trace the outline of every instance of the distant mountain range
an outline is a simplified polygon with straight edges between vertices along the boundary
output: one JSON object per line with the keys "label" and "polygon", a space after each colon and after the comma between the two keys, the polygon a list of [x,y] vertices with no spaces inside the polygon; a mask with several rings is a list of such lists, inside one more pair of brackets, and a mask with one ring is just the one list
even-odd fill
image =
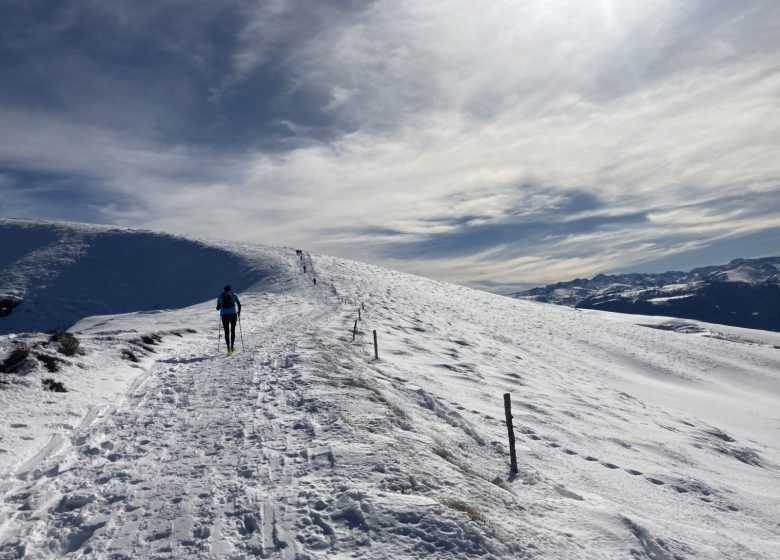
{"label": "distant mountain range", "polygon": [[516,293],[512,297],[588,309],[595,309],[620,313],[669,316],[764,330],[780,331],[780,257],[768,257],[759,259],[736,259],[725,265],[704,267],[685,272],[673,271],[656,274],[642,274],[598,275],[591,279],[581,279],[553,284]]}

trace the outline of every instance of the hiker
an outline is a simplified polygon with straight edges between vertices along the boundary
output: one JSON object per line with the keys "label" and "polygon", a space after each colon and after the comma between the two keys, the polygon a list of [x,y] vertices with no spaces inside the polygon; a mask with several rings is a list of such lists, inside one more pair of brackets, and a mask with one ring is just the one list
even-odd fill
{"label": "hiker", "polygon": [[238,295],[233,292],[229,284],[224,287],[223,292],[217,299],[217,304],[216,309],[219,310],[225,334],[225,338],[229,357],[233,354],[234,348],[236,324],[241,312],[241,304],[239,300]]}

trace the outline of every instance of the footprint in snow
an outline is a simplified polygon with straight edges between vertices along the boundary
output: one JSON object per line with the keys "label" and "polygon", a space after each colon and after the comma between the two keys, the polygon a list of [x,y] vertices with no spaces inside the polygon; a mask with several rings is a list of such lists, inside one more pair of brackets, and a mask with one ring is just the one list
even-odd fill
{"label": "footprint in snow", "polygon": [[635,476],[643,474],[642,472],[637,470],[631,469],[626,469],[626,472],[630,473],[630,474]]}
{"label": "footprint in snow", "polygon": [[616,465],[608,462],[602,462],[601,464],[607,468],[612,469],[616,469],[620,468]]}
{"label": "footprint in snow", "polygon": [[666,483],[658,479],[651,477],[647,477],[646,479],[650,482],[656,485],[663,485]]}

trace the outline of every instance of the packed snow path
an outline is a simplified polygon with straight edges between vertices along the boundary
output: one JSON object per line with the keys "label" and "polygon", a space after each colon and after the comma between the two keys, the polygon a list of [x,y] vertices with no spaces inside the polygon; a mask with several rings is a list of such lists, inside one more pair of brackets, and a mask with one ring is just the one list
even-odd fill
{"label": "packed snow path", "polygon": [[[53,460],[26,465],[19,473],[27,482],[19,495],[31,501],[29,510],[18,513],[13,523],[27,522],[21,539],[26,557],[56,557],[76,551],[86,555],[137,558],[159,555],[228,557],[239,552],[265,557],[294,558],[296,549],[287,520],[298,499],[297,483],[310,469],[325,468],[333,458],[329,449],[318,441],[311,430],[299,425],[297,407],[306,405],[297,386],[295,334],[316,326],[329,311],[293,300],[277,315],[261,317],[246,313],[243,323],[246,351],[229,358],[188,351],[161,360],[140,378],[125,402],[115,410],[92,411],[74,437],[68,449]],[[41,509],[48,510],[54,504],[51,518],[36,518]],[[252,310],[252,299],[243,304]]]}
{"label": "packed snow path", "polygon": [[[90,382],[131,367],[119,357],[143,333],[164,335],[140,368],[128,372],[135,380],[123,399],[102,398],[80,413],[78,423],[47,422],[51,440],[15,464],[0,452],[0,459],[11,465],[0,490],[0,558],[446,558],[628,558],[674,560],[681,558],[775,558],[777,548],[780,466],[778,427],[780,335],[731,329],[686,334],[631,324],[639,320],[516,301],[366,265],[322,257],[307,261],[307,273],[292,252],[239,247],[269,270],[265,282],[242,295],[245,350],[228,359],[218,348],[214,302],[181,310],[93,319],[78,324],[88,354],[69,365],[65,384],[76,387],[81,375]],[[512,391],[521,475],[508,476],[502,401],[504,391]],[[43,405],[29,405],[42,418],[55,409],[75,414],[79,391],[46,397]],[[11,433],[26,433],[24,409],[5,417]],[[381,360],[373,360],[369,334],[379,330]],[[351,332],[362,301],[366,302],[355,343]],[[0,393],[7,403],[22,390],[14,386]]]}

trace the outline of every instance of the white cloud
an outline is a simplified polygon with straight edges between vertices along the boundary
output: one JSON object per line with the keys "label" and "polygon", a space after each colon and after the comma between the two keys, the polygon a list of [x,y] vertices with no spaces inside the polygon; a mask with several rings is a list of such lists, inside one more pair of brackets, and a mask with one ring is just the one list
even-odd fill
{"label": "white cloud", "polygon": [[[211,90],[214,104],[269,63],[283,70],[296,91],[315,92],[323,104],[315,109],[346,133],[325,142],[309,141],[290,151],[270,153],[251,148],[226,154],[84,124],[61,115],[0,114],[2,160],[12,165],[97,177],[108,191],[134,195],[150,202],[142,213],[105,208],[107,219],[176,231],[273,243],[298,244],[460,282],[548,281],[589,274],[684,250],[733,235],[778,226],[777,212],[759,217],[749,203],[741,211],[719,205],[718,200],[780,193],[780,116],[776,54],[780,41],[769,25],[780,9],[772,2],[748,2],[735,6],[702,2],[602,0],[472,2],[464,0],[374,2],[349,12],[320,6],[297,19],[301,5],[267,2],[246,11],[247,21],[227,66]],[[565,210],[582,218],[650,212],[648,221],[611,225],[607,231],[575,232],[527,247],[520,238],[510,252],[503,245],[470,256],[397,262],[377,251],[381,244],[394,241],[382,229],[405,231],[405,242],[454,231],[458,218],[473,217],[472,226],[547,215],[573,191],[591,194],[600,207]],[[289,122],[289,130],[306,130],[305,122]],[[576,217],[558,213],[557,221]]]}

